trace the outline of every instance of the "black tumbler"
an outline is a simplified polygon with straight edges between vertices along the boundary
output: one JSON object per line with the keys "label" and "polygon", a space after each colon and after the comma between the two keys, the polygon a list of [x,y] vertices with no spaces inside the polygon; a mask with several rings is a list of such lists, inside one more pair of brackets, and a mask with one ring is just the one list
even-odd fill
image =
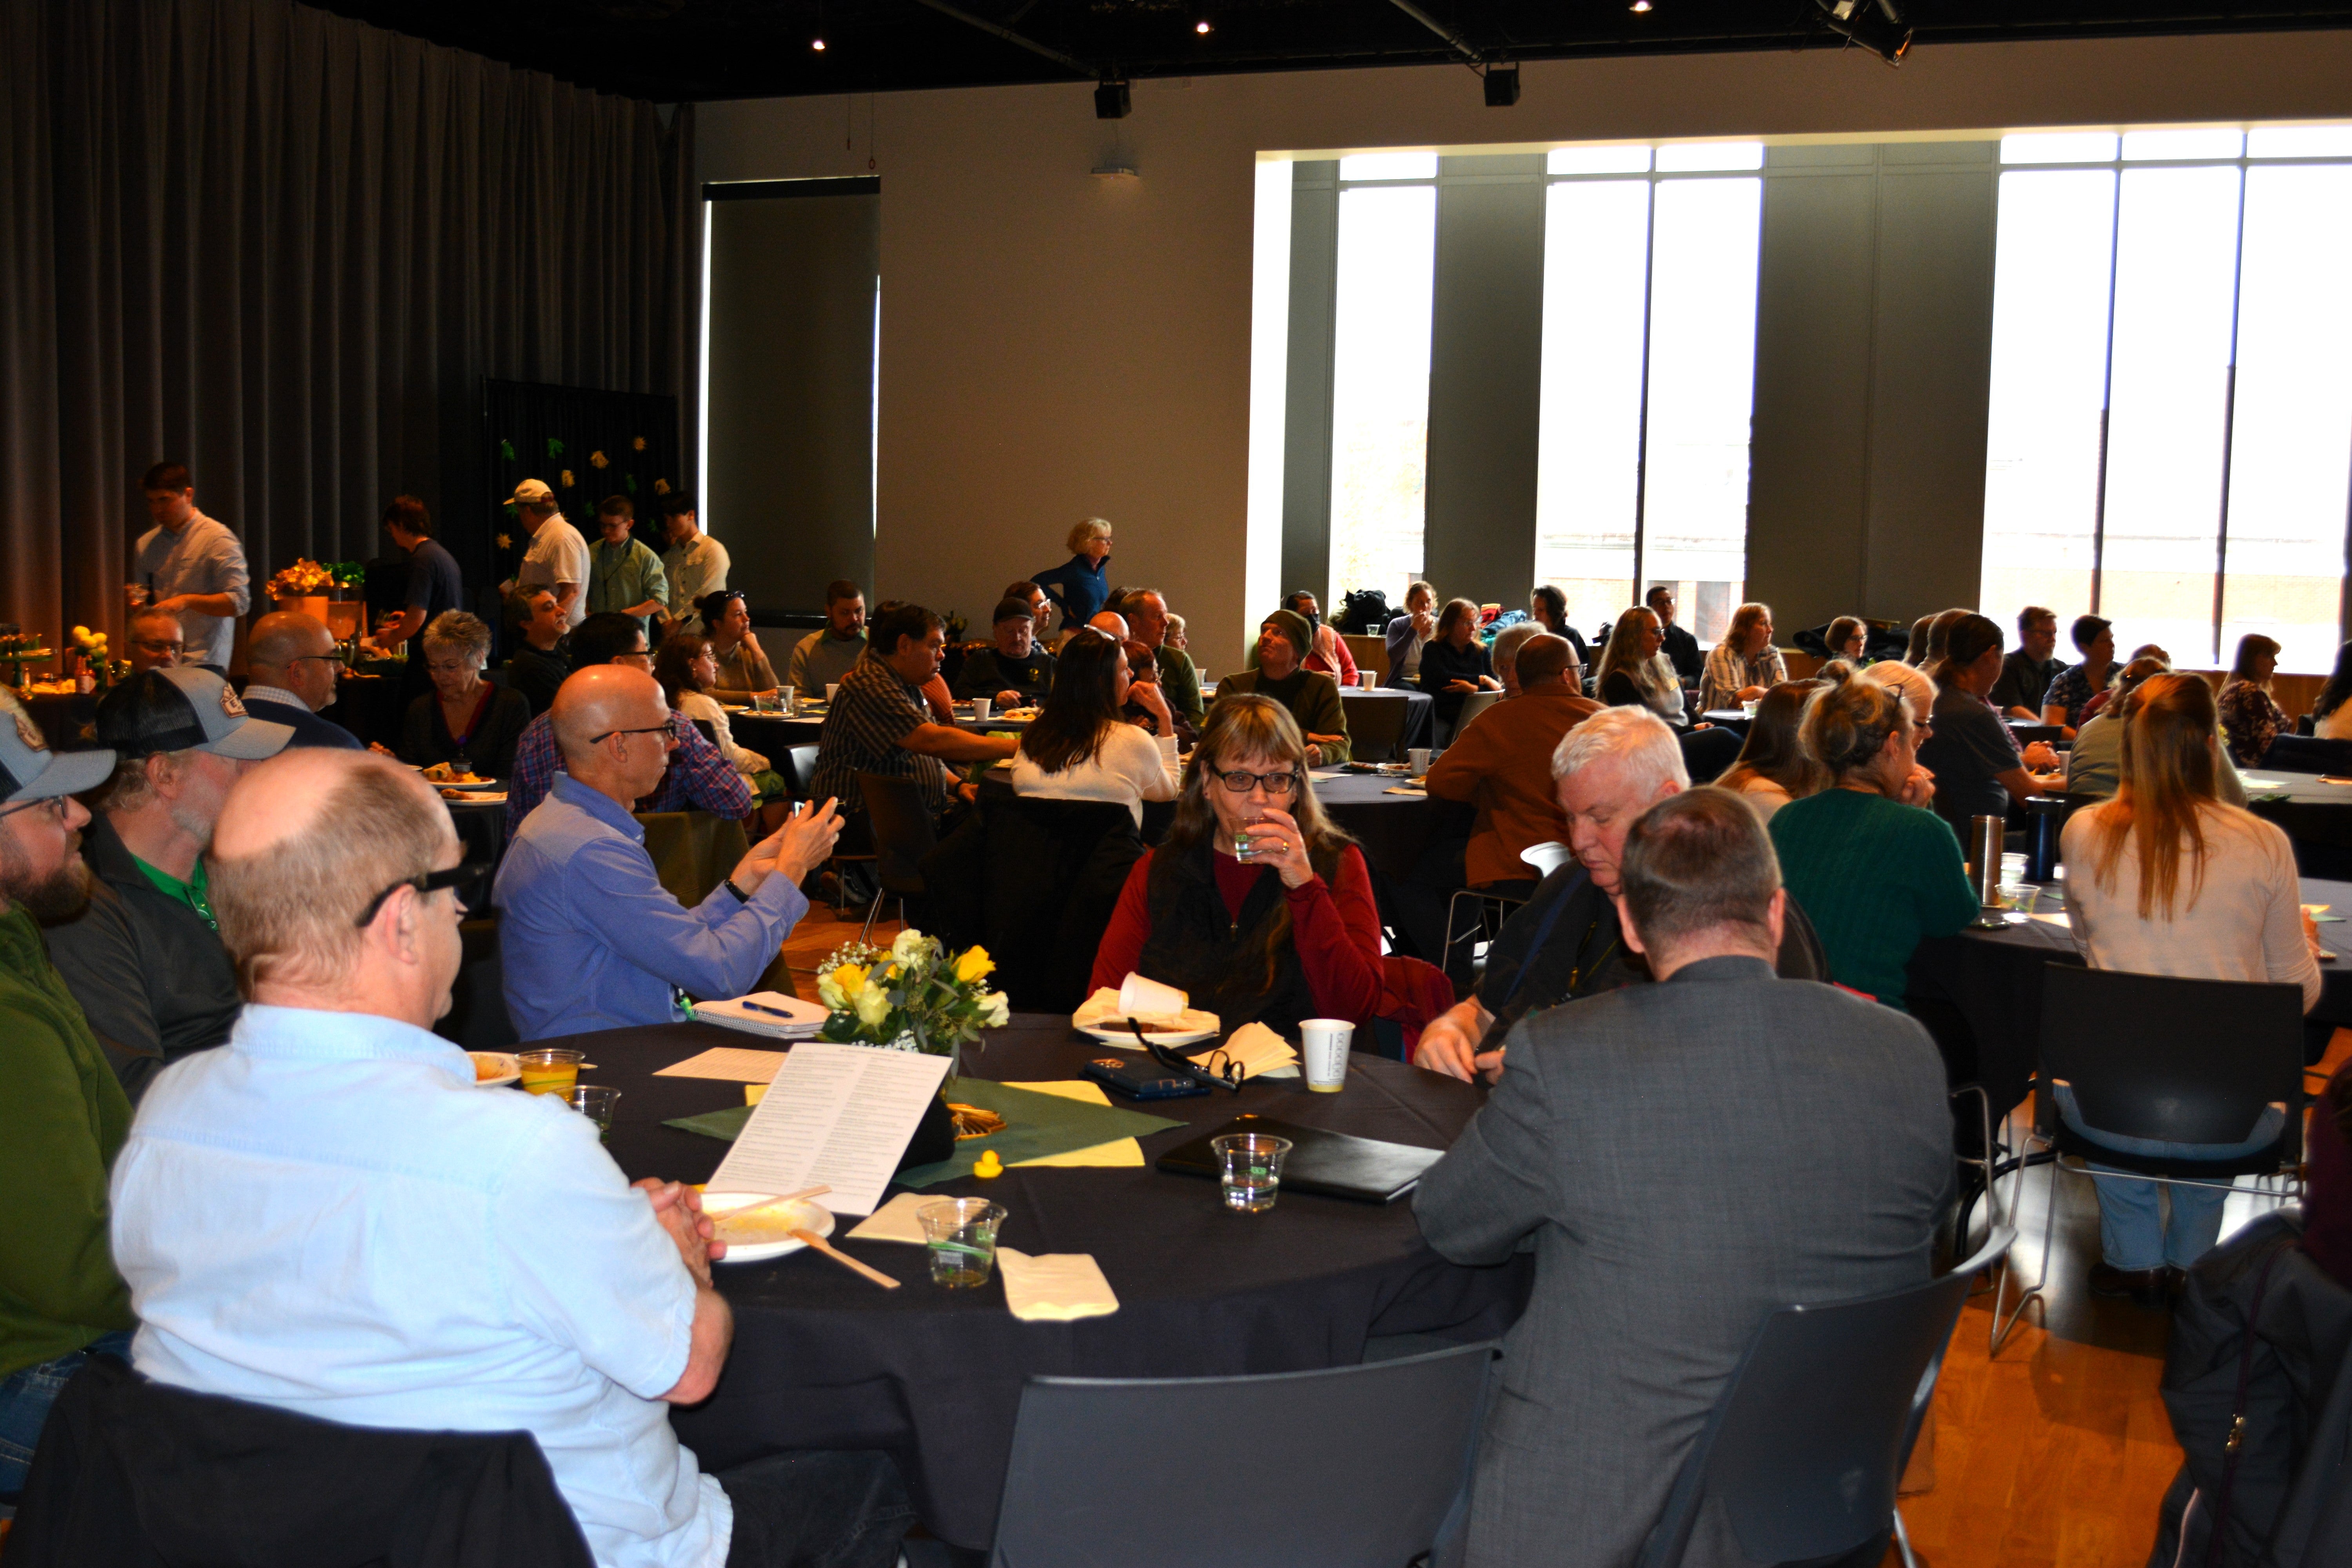
{"label": "black tumbler", "polygon": [[2029,816],[2027,837],[2027,879],[2037,884],[2053,881],[2059,860],[2061,831],[2066,817],[2068,804],[2062,796],[2029,796],[2023,806]]}

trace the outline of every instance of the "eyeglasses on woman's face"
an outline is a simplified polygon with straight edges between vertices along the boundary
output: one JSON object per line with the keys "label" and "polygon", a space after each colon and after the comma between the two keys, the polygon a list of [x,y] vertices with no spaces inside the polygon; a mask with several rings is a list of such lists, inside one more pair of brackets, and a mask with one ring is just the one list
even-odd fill
{"label": "eyeglasses on woman's face", "polygon": [[1216,775],[1228,792],[1244,795],[1261,785],[1269,795],[1283,796],[1290,795],[1298,786],[1299,773],[1295,770],[1261,773],[1242,770],[1221,771]]}

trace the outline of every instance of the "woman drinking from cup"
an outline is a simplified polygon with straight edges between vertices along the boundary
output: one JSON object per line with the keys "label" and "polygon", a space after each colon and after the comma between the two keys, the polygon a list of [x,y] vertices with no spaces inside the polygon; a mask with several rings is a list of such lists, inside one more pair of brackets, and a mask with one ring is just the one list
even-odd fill
{"label": "woman drinking from cup", "polygon": [[490,646],[489,628],[474,615],[452,609],[438,615],[423,631],[421,641],[425,669],[434,689],[413,700],[406,711],[397,754],[402,761],[422,766],[442,763],[463,764],[478,776],[498,779],[510,778],[517,742],[532,715],[527,700],[519,692],[492,685],[481,678]]}
{"label": "woman drinking from cup", "polygon": [[1096,956],[1090,987],[1118,989],[1131,972],[1186,991],[1193,1005],[1216,1014],[1226,1031],[1250,1020],[1294,1036],[1303,1020],[1320,1017],[1364,1023],[1376,1014],[1383,989],[1379,922],[1366,862],[1350,838],[1326,820],[1307,774],[1305,740],[1287,710],[1271,699],[1246,693],[1225,698],[1213,708],[1180,793],[1170,835],[1131,871]]}

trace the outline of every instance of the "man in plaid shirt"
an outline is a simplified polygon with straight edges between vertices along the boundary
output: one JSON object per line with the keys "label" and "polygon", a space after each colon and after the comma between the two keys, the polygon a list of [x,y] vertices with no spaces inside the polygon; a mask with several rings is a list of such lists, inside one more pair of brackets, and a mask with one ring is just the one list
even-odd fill
{"label": "man in plaid shirt", "polygon": [[[675,811],[698,808],[734,820],[749,816],[754,804],[744,778],[685,715],[673,711],[670,722],[677,742],[667,772],[653,795],[638,803],[639,811]],[[561,761],[551,713],[544,712],[532,719],[519,739],[508,798],[508,831],[511,836],[547,794]],[[651,672],[646,633],[633,616],[610,611],[587,616],[571,635],[571,667],[573,672],[597,665],[614,664]]]}
{"label": "man in plaid shirt", "polygon": [[810,785],[814,797],[835,797],[845,816],[866,811],[856,775],[865,773],[916,780],[928,808],[936,816],[975,793],[972,785],[951,786],[947,763],[996,761],[1012,756],[1018,742],[1007,737],[976,734],[934,721],[922,691],[938,675],[946,642],[941,617],[919,605],[891,602],[879,606],[867,625],[867,648],[841,681],[821,732],[819,759]]}

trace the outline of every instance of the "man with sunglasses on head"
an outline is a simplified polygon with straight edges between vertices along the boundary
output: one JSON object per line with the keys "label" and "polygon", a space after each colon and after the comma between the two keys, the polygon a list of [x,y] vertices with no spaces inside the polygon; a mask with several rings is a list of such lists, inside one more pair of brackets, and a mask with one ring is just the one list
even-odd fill
{"label": "man with sunglasses on head", "polygon": [[232,787],[255,765],[294,743],[292,729],[252,715],[219,677],[198,668],[180,668],[137,676],[110,691],[96,709],[96,734],[119,760],[86,835],[82,855],[97,885],[85,910],[50,925],[47,940],[58,969],[79,1001],[121,1085],[135,1104],[163,1067],[226,1041],[242,1005],[234,971],[221,942],[204,858]]}
{"label": "man with sunglasses on head", "polygon": [[690,1016],[678,1005],[682,997],[729,998],[751,991],[809,904],[797,885],[828,858],[840,826],[832,805],[797,814],[743,857],[726,881],[689,910],[662,886],[630,805],[656,785],[679,739],[660,685],[642,670],[611,666],[583,669],[565,682],[551,715],[565,766],[514,837],[496,885],[503,981],[509,1015],[525,1040],[625,1026],[667,1023]]}
{"label": "man with sunglasses on head", "polygon": [[[666,773],[659,773],[638,810],[676,812],[696,807],[739,822],[751,814],[754,801],[743,776],[683,713],[669,715],[677,741]],[[517,742],[513,776],[509,784],[508,831],[514,833],[545,796],[562,762],[551,706],[526,725]],[[607,665],[620,666],[650,675],[652,661],[646,633],[633,616],[607,612],[591,616],[570,636],[571,673]]]}
{"label": "man with sunglasses on head", "polygon": [[[212,873],[223,933],[250,997],[228,1046],[170,1068],[151,1089],[115,1170],[116,1252],[142,1318],[133,1364],[156,1383],[360,1427],[531,1433],[595,1561],[611,1568],[661,1568],[807,1561],[892,1563],[908,1511],[894,1471],[882,1455],[798,1455],[780,1485],[776,1460],[755,1463],[752,1477],[708,1475],[671,1432],[667,1406],[707,1398],[731,1348],[732,1313],[710,1280],[715,1247],[694,1190],[651,1179],[631,1186],[601,1143],[596,1126],[556,1098],[478,1090],[466,1053],[428,1030],[450,1008],[467,893],[478,887],[441,800],[411,771],[366,752],[291,750],[239,782],[215,833]],[[633,670],[592,676],[653,685]],[[793,1542],[793,1507],[809,1531]]]}
{"label": "man with sunglasses on head", "polygon": [[251,631],[247,650],[249,679],[243,700],[252,717],[290,728],[293,745],[361,750],[362,742],[344,727],[319,717],[319,711],[334,702],[343,661],[336,655],[334,636],[325,622],[300,611],[278,611],[257,618]]}
{"label": "man with sunglasses on head", "polygon": [[133,1320],[128,1293],[110,1259],[108,1176],[131,1121],[131,1109],[81,1010],[46,952],[41,922],[70,918],[89,898],[89,874],[74,851],[89,814],[71,797],[101,784],[115,763],[110,751],[54,752],[10,691],[0,688],[0,1256],[6,1267],[0,1290],[0,1508],[14,1509],[50,1405],[64,1384],[94,1351],[126,1355]]}

